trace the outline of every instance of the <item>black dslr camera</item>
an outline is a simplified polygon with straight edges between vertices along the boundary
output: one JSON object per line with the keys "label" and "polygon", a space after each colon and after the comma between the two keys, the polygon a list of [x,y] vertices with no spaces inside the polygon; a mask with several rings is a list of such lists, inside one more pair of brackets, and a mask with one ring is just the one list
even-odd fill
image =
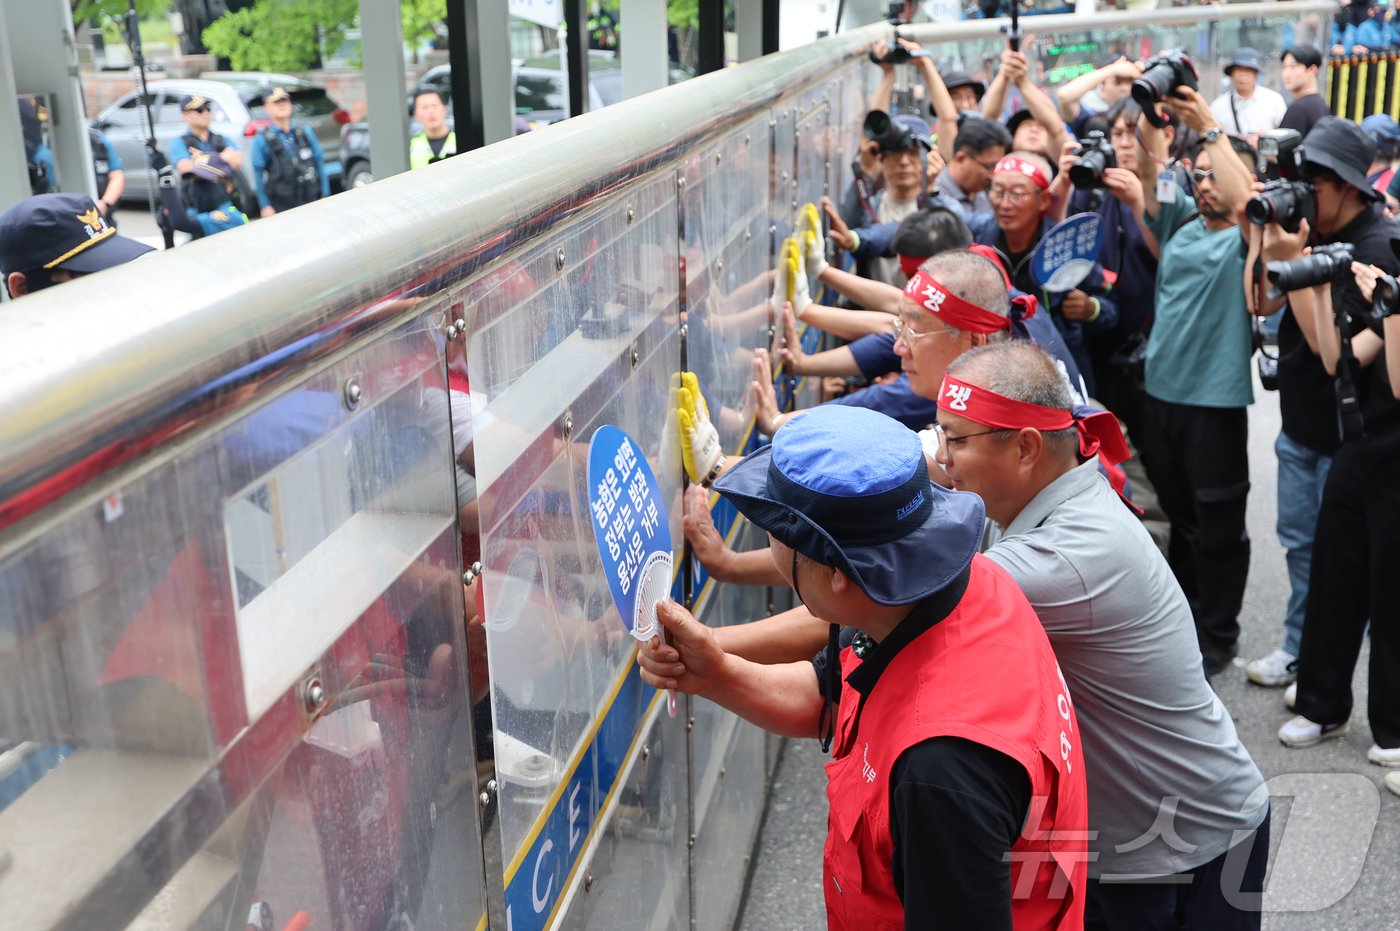
{"label": "black dslr camera", "polygon": [[1301,180],[1276,179],[1267,182],[1264,188],[1247,202],[1245,212],[1249,221],[1260,227],[1274,222],[1290,233],[1297,233],[1302,219],[1312,219],[1315,211],[1315,205],[1312,186]]}
{"label": "black dslr camera", "polygon": [[[912,51],[899,44],[892,40],[884,57],[877,56],[873,49],[868,52],[869,59],[872,63],[879,64],[902,65],[915,58],[923,58],[928,56],[927,52],[923,50]],[[896,39],[900,37],[896,34]]]}
{"label": "black dslr camera", "polygon": [[881,110],[873,110],[868,113],[863,126],[864,135],[878,144],[881,153],[906,151],[916,148],[919,144],[912,130],[903,124],[896,121],[886,112]]}
{"label": "black dslr camera", "polygon": [[1301,177],[1299,149],[1303,140],[1302,134],[1295,130],[1285,129],[1273,129],[1260,134],[1258,148],[1259,155],[1265,160],[1265,178],[1271,180],[1297,180]]}
{"label": "black dslr camera", "polygon": [[1093,130],[1086,134],[1076,154],[1078,161],[1068,169],[1070,180],[1076,189],[1103,188],[1102,174],[1105,168],[1117,167],[1116,153],[1103,131]]}
{"label": "black dslr camera", "polygon": [[[1349,243],[1333,243],[1313,247],[1311,254],[1293,260],[1266,263],[1267,276],[1273,287],[1267,295],[1273,299],[1290,292],[1329,283],[1349,274],[1353,259],[1353,246]],[[1378,284],[1377,297],[1381,293]]]}
{"label": "black dslr camera", "polygon": [[1183,49],[1174,49],[1162,53],[1148,62],[1142,75],[1134,81],[1131,90],[1132,97],[1138,104],[1146,118],[1155,126],[1161,128],[1167,126],[1167,121],[1156,113],[1155,105],[1173,94],[1175,87],[1184,85],[1194,90],[1198,88],[1198,75],[1194,65]]}

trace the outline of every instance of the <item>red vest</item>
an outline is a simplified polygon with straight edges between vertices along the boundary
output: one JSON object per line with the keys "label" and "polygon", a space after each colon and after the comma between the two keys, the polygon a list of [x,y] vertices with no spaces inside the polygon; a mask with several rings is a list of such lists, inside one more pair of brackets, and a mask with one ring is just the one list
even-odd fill
{"label": "red vest", "polygon": [[[968,589],[954,611],[897,653],[855,719],[861,695],[844,684],[831,763],[827,764],[830,816],[824,858],[824,884],[829,929],[903,929],[905,915],[893,883],[888,777],[903,750],[935,736],[956,736],[990,747],[1020,762],[1031,780],[1032,798],[1026,822],[1010,853],[1013,927],[1018,931],[1082,929],[1087,868],[1087,799],[1079,734],[1065,682],[1038,618],[1009,574],[980,555],[974,557]],[[849,647],[841,654],[843,678],[861,663]]]}

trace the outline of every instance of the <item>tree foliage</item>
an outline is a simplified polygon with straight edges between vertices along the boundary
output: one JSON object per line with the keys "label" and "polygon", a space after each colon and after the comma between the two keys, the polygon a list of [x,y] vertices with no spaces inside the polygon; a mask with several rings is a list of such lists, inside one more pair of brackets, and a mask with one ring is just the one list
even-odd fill
{"label": "tree foliage", "polygon": [[322,43],[329,48],[338,47],[358,12],[358,0],[258,0],[255,5],[225,14],[203,31],[203,43],[210,53],[228,59],[234,70],[298,71],[306,69],[318,60]]}
{"label": "tree foliage", "polygon": [[[69,0],[74,24],[91,20],[114,20],[125,16],[129,9],[128,0]],[[170,10],[170,0],[137,0],[136,6],[139,18],[146,19],[166,13]]]}

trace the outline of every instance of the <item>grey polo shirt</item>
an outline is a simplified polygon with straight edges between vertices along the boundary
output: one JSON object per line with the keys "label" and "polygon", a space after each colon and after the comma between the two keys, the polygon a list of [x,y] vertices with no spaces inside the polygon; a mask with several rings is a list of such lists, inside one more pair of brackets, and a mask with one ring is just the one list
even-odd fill
{"label": "grey polo shirt", "polygon": [[1058,658],[1079,721],[1089,797],[1090,849],[1098,858],[1088,866],[1091,879],[1153,876],[1185,872],[1216,858],[1231,846],[1234,832],[1256,829],[1265,817],[1267,797],[1259,770],[1238,737],[1231,717],[1205,679],[1190,608],[1167,563],[1140,522],[1121,502],[1091,459],[1047,485],[1004,530],[991,528],[986,555],[1010,572],[1035,608]]}
{"label": "grey polo shirt", "polygon": [[974,195],[969,195],[954,181],[950,173],[945,169],[939,173],[934,182],[935,189],[941,192],[961,205],[966,214],[981,213],[989,214],[994,211],[985,190]]}

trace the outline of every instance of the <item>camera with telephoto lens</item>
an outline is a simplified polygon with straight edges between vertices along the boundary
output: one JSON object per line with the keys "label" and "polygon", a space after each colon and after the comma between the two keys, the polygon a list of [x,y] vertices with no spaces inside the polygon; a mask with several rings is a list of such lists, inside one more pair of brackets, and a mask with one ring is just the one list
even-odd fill
{"label": "camera with telephoto lens", "polygon": [[1394,276],[1386,275],[1381,275],[1375,285],[1372,301],[1372,316],[1377,319],[1383,319],[1400,311],[1400,282]]}
{"label": "camera with telephoto lens", "polygon": [[1313,187],[1304,181],[1279,179],[1268,182],[1262,190],[1247,202],[1245,212],[1249,221],[1258,226],[1276,223],[1289,233],[1297,233],[1302,219],[1310,219],[1314,212]]}
{"label": "camera with telephoto lens", "polygon": [[1299,150],[1303,140],[1302,134],[1295,130],[1287,129],[1273,129],[1259,134],[1258,153],[1265,161],[1265,177],[1269,180],[1298,180],[1301,176]]}
{"label": "camera with telephoto lens", "polygon": [[1345,275],[1349,275],[1353,259],[1353,247],[1351,243],[1333,243],[1313,247],[1311,254],[1293,260],[1268,262],[1266,266],[1267,277],[1274,287],[1267,293],[1269,297],[1276,298],[1290,292],[1329,283]]}
{"label": "camera with telephoto lens", "polygon": [[1103,132],[1098,129],[1087,133],[1081,142],[1079,150],[1075,154],[1078,161],[1068,169],[1070,180],[1076,189],[1103,188],[1102,174],[1105,168],[1117,167],[1116,154],[1111,144]]}
{"label": "camera with telephoto lens", "polygon": [[[902,65],[915,58],[923,58],[929,56],[925,50],[910,50],[901,45],[896,41],[892,41],[883,57],[879,57],[873,49],[868,52],[869,59],[872,63],[879,64]],[[896,33],[896,39],[900,38]]]}
{"label": "camera with telephoto lens", "polygon": [[876,142],[882,153],[907,151],[916,148],[917,144],[913,130],[892,118],[887,112],[880,110],[871,110],[864,121],[863,132],[865,137]]}
{"label": "camera with telephoto lens", "polygon": [[1141,76],[1134,81],[1131,90],[1131,96],[1138,104],[1146,118],[1155,126],[1161,128],[1167,125],[1167,120],[1157,114],[1155,106],[1168,96],[1173,96],[1175,88],[1183,85],[1193,90],[1198,89],[1198,75],[1193,63],[1182,48],[1161,53],[1147,63]]}

